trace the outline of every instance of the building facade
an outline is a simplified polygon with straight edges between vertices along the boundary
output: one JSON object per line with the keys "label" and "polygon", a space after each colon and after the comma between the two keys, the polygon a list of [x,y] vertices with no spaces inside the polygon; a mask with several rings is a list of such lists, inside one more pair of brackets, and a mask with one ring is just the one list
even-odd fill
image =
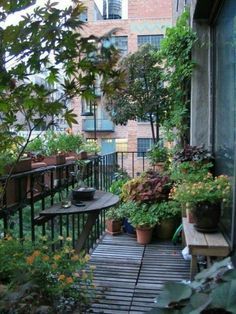
{"label": "building facade", "polygon": [[[236,0],[193,0],[188,1],[190,5],[191,19],[191,24],[193,29],[197,34],[198,40],[192,52],[192,58],[197,63],[192,77],[191,96],[191,144],[196,145],[203,144],[214,153],[215,159],[215,170],[216,174],[225,174],[229,176],[231,180],[233,188],[232,195],[229,206],[222,210],[221,224],[227,238],[232,248],[236,249],[236,199],[235,195],[236,163],[236,144],[235,140],[236,136],[236,112],[235,108],[236,90],[236,29],[235,25],[236,9]],[[186,3],[186,1],[178,0],[179,12],[174,12],[174,16],[180,13]]]}
{"label": "building facade", "polygon": [[[98,7],[98,1],[88,0],[83,1],[87,9],[83,18],[86,24],[83,30],[85,37],[94,34],[100,36],[105,34],[115,28],[119,30],[115,34],[111,39],[120,50],[123,55],[134,52],[143,44],[148,43],[158,47],[167,27],[172,25],[172,0],[148,0],[144,1],[140,0],[104,0],[101,7]],[[96,104],[96,110],[92,110],[93,116],[84,116],[83,113],[88,109],[81,98],[74,99],[73,105],[75,112],[78,116],[78,124],[73,127],[74,131],[83,132],[87,139],[92,139],[96,138],[102,149],[102,154],[118,151],[144,151],[149,148],[152,142],[151,129],[149,123],[145,122],[129,121],[126,126],[119,126],[113,124],[104,108],[105,99],[98,87],[96,90],[97,97]],[[97,122],[94,125],[94,116]],[[96,127],[96,135],[94,130]]]}

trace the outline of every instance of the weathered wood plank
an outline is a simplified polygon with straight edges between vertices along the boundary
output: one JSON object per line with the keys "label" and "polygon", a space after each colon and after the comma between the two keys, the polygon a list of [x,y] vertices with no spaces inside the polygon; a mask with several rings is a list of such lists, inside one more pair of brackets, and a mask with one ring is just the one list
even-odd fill
{"label": "weathered wood plank", "polygon": [[160,291],[164,281],[189,279],[189,262],[183,260],[181,253],[182,246],[173,246],[170,242],[158,243],[154,242],[147,246],[139,245],[134,237],[123,234],[118,236],[106,235],[98,245],[91,256],[90,264],[96,266],[94,274],[94,281],[98,298],[92,306],[93,313],[114,314],[138,314],[145,313],[154,306],[154,299]]}

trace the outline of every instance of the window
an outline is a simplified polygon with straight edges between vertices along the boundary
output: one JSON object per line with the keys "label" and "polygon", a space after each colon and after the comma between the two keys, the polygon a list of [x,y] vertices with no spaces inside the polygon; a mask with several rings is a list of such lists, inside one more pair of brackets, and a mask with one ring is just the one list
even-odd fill
{"label": "window", "polygon": [[163,35],[138,35],[138,47],[139,47],[145,44],[149,44],[153,46],[154,47],[159,49],[160,47],[160,43],[163,37]]}
{"label": "window", "polygon": [[128,148],[128,140],[126,139],[117,139],[115,140],[116,144],[116,151],[119,152],[127,152]]}
{"label": "window", "polygon": [[[138,138],[137,141],[137,157],[143,157],[143,153],[144,153],[149,149],[150,149],[153,143],[153,139],[151,138]],[[145,157],[145,154],[144,155]]]}
{"label": "window", "polygon": [[119,50],[122,55],[124,55],[128,53],[128,36],[113,36],[111,39],[112,44]]}
{"label": "window", "polygon": [[[214,79],[214,131],[214,140],[215,168],[216,174],[225,174],[235,180],[235,154],[236,120],[235,102],[236,96],[236,87],[235,64],[236,60],[235,51],[235,27],[236,5],[235,0],[229,0],[224,3],[214,26],[214,68],[215,72]],[[227,236],[230,240],[234,220],[233,218],[234,214],[232,210],[235,206],[235,201],[232,194],[231,203],[227,208],[223,207],[221,218],[221,224]]]}

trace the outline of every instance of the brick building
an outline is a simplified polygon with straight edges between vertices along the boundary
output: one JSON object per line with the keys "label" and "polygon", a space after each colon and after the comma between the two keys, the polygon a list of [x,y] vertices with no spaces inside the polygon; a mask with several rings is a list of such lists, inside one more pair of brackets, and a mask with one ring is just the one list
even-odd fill
{"label": "brick building", "polygon": [[[167,27],[172,26],[172,0],[103,0],[105,1],[83,0],[87,10],[82,18],[87,22],[83,30],[85,36],[89,36],[90,34],[103,35],[113,29],[118,28],[118,32],[111,39],[121,51],[123,55],[134,52],[138,49],[139,46],[145,43],[149,43],[158,47]],[[102,149],[102,154],[118,151],[144,151],[150,147],[152,141],[151,130],[149,122],[145,122],[129,121],[126,126],[113,125],[108,114],[104,109],[104,104],[105,100],[98,87],[97,90],[97,105],[95,114],[96,120],[94,125],[94,116],[85,116],[82,114],[88,110],[87,105],[81,98],[74,99],[73,104],[74,109],[78,116],[78,125],[74,125],[73,130],[83,132],[87,139],[92,139],[96,138]],[[96,132],[93,131],[96,127]]]}

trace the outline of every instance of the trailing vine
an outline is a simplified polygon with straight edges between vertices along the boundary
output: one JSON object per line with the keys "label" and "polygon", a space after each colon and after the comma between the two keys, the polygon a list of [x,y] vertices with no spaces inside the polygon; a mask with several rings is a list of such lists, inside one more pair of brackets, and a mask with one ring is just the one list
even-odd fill
{"label": "trailing vine", "polygon": [[164,125],[167,131],[168,138],[173,140],[176,136],[180,141],[182,145],[186,144],[189,140],[190,103],[190,87],[191,77],[195,63],[191,58],[191,51],[193,46],[197,39],[196,33],[189,27],[189,12],[185,11],[177,20],[176,26],[167,29],[165,38],[161,41],[161,48],[159,52],[164,61],[165,81],[167,82],[168,90],[169,105],[171,110],[168,110],[168,117],[165,121]]}

